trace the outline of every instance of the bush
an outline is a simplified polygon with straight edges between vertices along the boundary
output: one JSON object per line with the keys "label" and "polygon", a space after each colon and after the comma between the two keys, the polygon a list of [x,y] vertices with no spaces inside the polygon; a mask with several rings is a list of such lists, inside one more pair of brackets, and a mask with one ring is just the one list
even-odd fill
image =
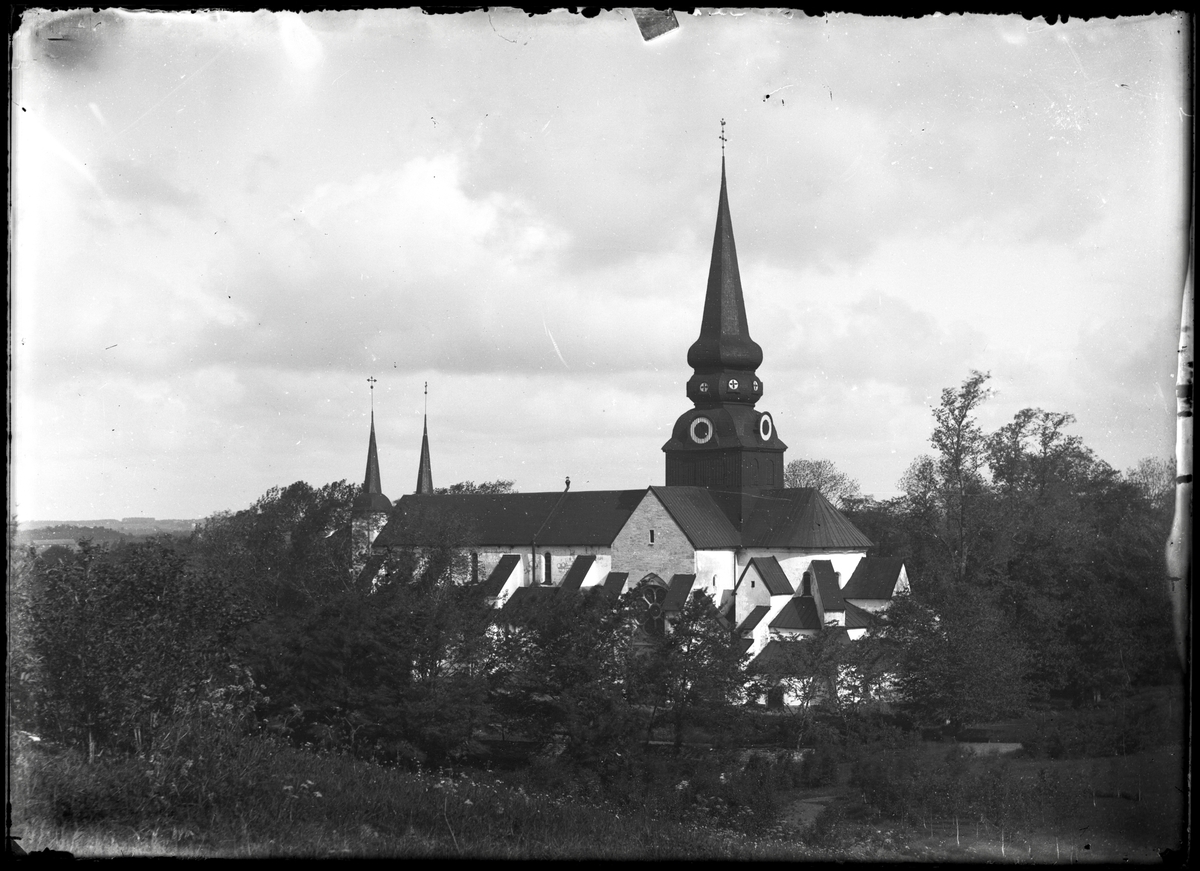
{"label": "bush", "polygon": [[829,744],[819,744],[813,752],[806,755],[800,767],[800,783],[807,787],[816,787],[836,785],[838,778],[838,769],[839,755],[836,748]]}

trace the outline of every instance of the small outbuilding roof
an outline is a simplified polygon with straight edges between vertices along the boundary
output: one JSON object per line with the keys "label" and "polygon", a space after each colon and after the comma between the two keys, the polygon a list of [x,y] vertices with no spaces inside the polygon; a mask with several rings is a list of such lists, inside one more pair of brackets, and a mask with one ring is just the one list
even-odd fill
{"label": "small outbuilding roof", "polygon": [[845,629],[869,629],[872,623],[873,615],[868,611],[850,603],[846,603]]}
{"label": "small outbuilding roof", "polygon": [[770,624],[770,628],[782,630],[820,630],[822,627],[814,599],[810,597],[793,597],[784,606]]}
{"label": "small outbuilding roof", "polygon": [[752,608],[747,616],[737,627],[736,631],[740,633],[753,630],[770,611],[770,606],[766,605],[759,605]]}
{"label": "small outbuilding roof", "polygon": [[682,610],[696,580],[696,574],[676,574],[671,579],[667,593],[662,606],[664,611],[678,611]]}
{"label": "small outbuilding roof", "polygon": [[902,560],[897,558],[865,557],[859,563],[850,579],[840,593],[844,599],[869,599],[882,600],[891,599],[904,564]]}
{"label": "small outbuilding roof", "polygon": [[768,591],[771,596],[788,595],[793,595],[795,591],[775,556],[769,557],[758,557],[751,559],[747,569],[752,565],[763,580]]}
{"label": "small outbuilding roof", "polygon": [[816,583],[816,593],[819,597],[823,608],[826,612],[846,610],[842,592],[839,587],[837,575],[830,560],[813,560],[810,564],[810,569]]}
{"label": "small outbuilding roof", "polygon": [[590,554],[576,557],[559,586],[561,590],[572,592],[579,590],[591,567],[595,562],[596,558],[595,554]]}
{"label": "small outbuilding roof", "polygon": [[494,598],[500,595],[504,585],[511,576],[515,568],[520,562],[520,556],[513,554],[507,554],[502,556],[495,567],[481,586],[482,593],[489,598]]}

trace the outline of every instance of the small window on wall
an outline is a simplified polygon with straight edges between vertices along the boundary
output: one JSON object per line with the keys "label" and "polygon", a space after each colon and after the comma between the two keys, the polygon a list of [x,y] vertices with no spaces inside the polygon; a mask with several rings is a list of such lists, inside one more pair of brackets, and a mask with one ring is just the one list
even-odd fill
{"label": "small window on wall", "polygon": [[803,575],[801,581],[801,589],[800,596],[812,596],[812,591],[811,586],[812,576],[810,572],[806,571]]}
{"label": "small window on wall", "polygon": [[651,545],[655,544],[655,530],[650,528],[649,533],[649,544]]}
{"label": "small window on wall", "polygon": [[552,584],[551,558],[551,554],[547,551],[544,555],[544,573],[543,580],[544,584],[548,585]]}
{"label": "small window on wall", "polygon": [[479,578],[479,556],[478,552],[472,552],[471,557],[471,575],[473,583],[477,583]]}

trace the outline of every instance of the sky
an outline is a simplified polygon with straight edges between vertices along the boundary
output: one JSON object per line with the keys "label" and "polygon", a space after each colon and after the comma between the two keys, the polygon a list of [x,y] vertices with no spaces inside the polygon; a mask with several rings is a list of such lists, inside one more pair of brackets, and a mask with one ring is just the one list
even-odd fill
{"label": "sky", "polygon": [[434,485],[508,478],[522,491],[638,488],[665,482],[664,442],[688,403],[686,352],[699,330],[720,183],[722,118],[730,205],[751,336],[763,347],[763,400],[792,459],[829,459],[878,499],[895,495],[906,467],[929,447],[933,406],[976,369],[990,372],[995,395],[979,412],[989,432],[1027,406],[1075,414],[1074,433],[1117,470],[1173,453],[1176,355],[1190,213],[1190,20],[1178,14],[1049,24],[1016,16],[885,18],[744,10],[680,15],[678,29],[644,42],[629,9],[584,16],[503,11],[431,16],[415,10],[298,13],[83,12],[28,12],[13,42],[10,276],[10,515],[25,520],[121,517],[196,518],[247,507],[274,485],[362,481],[373,401],[384,492],[394,500],[415,489],[426,394]]}

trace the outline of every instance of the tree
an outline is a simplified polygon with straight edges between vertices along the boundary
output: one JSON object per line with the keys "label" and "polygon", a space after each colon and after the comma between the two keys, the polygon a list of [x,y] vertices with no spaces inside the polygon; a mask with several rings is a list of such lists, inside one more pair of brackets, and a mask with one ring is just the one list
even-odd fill
{"label": "tree", "polygon": [[[661,637],[647,639],[645,651],[637,663],[641,686],[647,691],[654,708],[651,718],[650,729],[662,721],[671,725],[675,749],[680,751],[687,731],[696,726],[711,725],[726,733],[735,714],[734,705],[742,700],[746,685],[744,658],[732,634],[721,624],[716,607],[711,598],[701,590],[691,595],[670,627]],[[636,589],[626,594],[631,605],[637,601],[640,591]]]}
{"label": "tree", "polygon": [[877,625],[870,632],[894,663],[894,690],[898,698],[898,707],[925,723],[949,723],[955,731],[967,724],[1020,713],[1025,707],[1029,690],[1024,677],[1025,653],[1007,629],[1000,611],[980,594],[950,600],[951,607],[936,610],[908,596],[897,597],[887,611],[877,615]]}
{"label": "tree", "polygon": [[974,370],[960,387],[943,389],[939,406],[933,410],[935,426],[929,442],[938,451],[934,457],[923,456],[913,462],[901,480],[914,538],[920,539],[928,558],[925,569],[931,580],[956,586],[977,571],[984,563],[979,554],[991,504],[989,487],[983,472],[987,457],[987,439],[976,421],[976,410],[993,394],[985,385],[991,375]]}
{"label": "tree", "polygon": [[1125,472],[1125,478],[1138,489],[1141,496],[1152,509],[1158,511],[1165,511],[1173,507],[1175,484],[1175,464],[1171,459],[1152,457],[1147,457],[1140,460],[1137,465]]}
{"label": "tree", "polygon": [[789,488],[811,487],[820,491],[836,508],[843,509],[848,507],[857,499],[862,497],[858,481],[839,471],[832,461],[797,459],[788,463],[785,469],[785,486]]}
{"label": "tree", "polygon": [[235,583],[263,607],[270,610],[303,609],[351,588],[355,580],[351,556],[351,510],[358,487],[342,481],[316,488],[300,480],[284,488],[271,488],[247,510],[213,515],[200,524],[190,540],[191,556],[200,569]]}
{"label": "tree", "polygon": [[440,495],[475,494],[504,494],[516,492],[513,481],[498,479],[494,481],[477,483],[470,480],[454,484],[448,487],[434,489],[434,494]]}
{"label": "tree", "polygon": [[494,709],[504,726],[528,738],[546,741],[558,736],[565,740],[564,753],[575,762],[591,766],[607,762],[629,749],[637,730],[638,716],[627,696],[630,663],[637,615],[630,607],[615,607],[605,595],[594,590],[581,593],[552,591],[518,620],[497,619],[495,631],[498,636],[492,697]]}
{"label": "tree", "polygon": [[238,591],[218,578],[192,570],[172,539],[164,536],[144,542],[100,547],[85,542],[76,558],[33,563],[28,597],[27,637],[37,668],[34,714],[38,727],[50,731],[66,742],[130,749],[142,747],[182,707],[204,692],[204,683],[236,663],[230,645],[237,630],[253,616]]}

